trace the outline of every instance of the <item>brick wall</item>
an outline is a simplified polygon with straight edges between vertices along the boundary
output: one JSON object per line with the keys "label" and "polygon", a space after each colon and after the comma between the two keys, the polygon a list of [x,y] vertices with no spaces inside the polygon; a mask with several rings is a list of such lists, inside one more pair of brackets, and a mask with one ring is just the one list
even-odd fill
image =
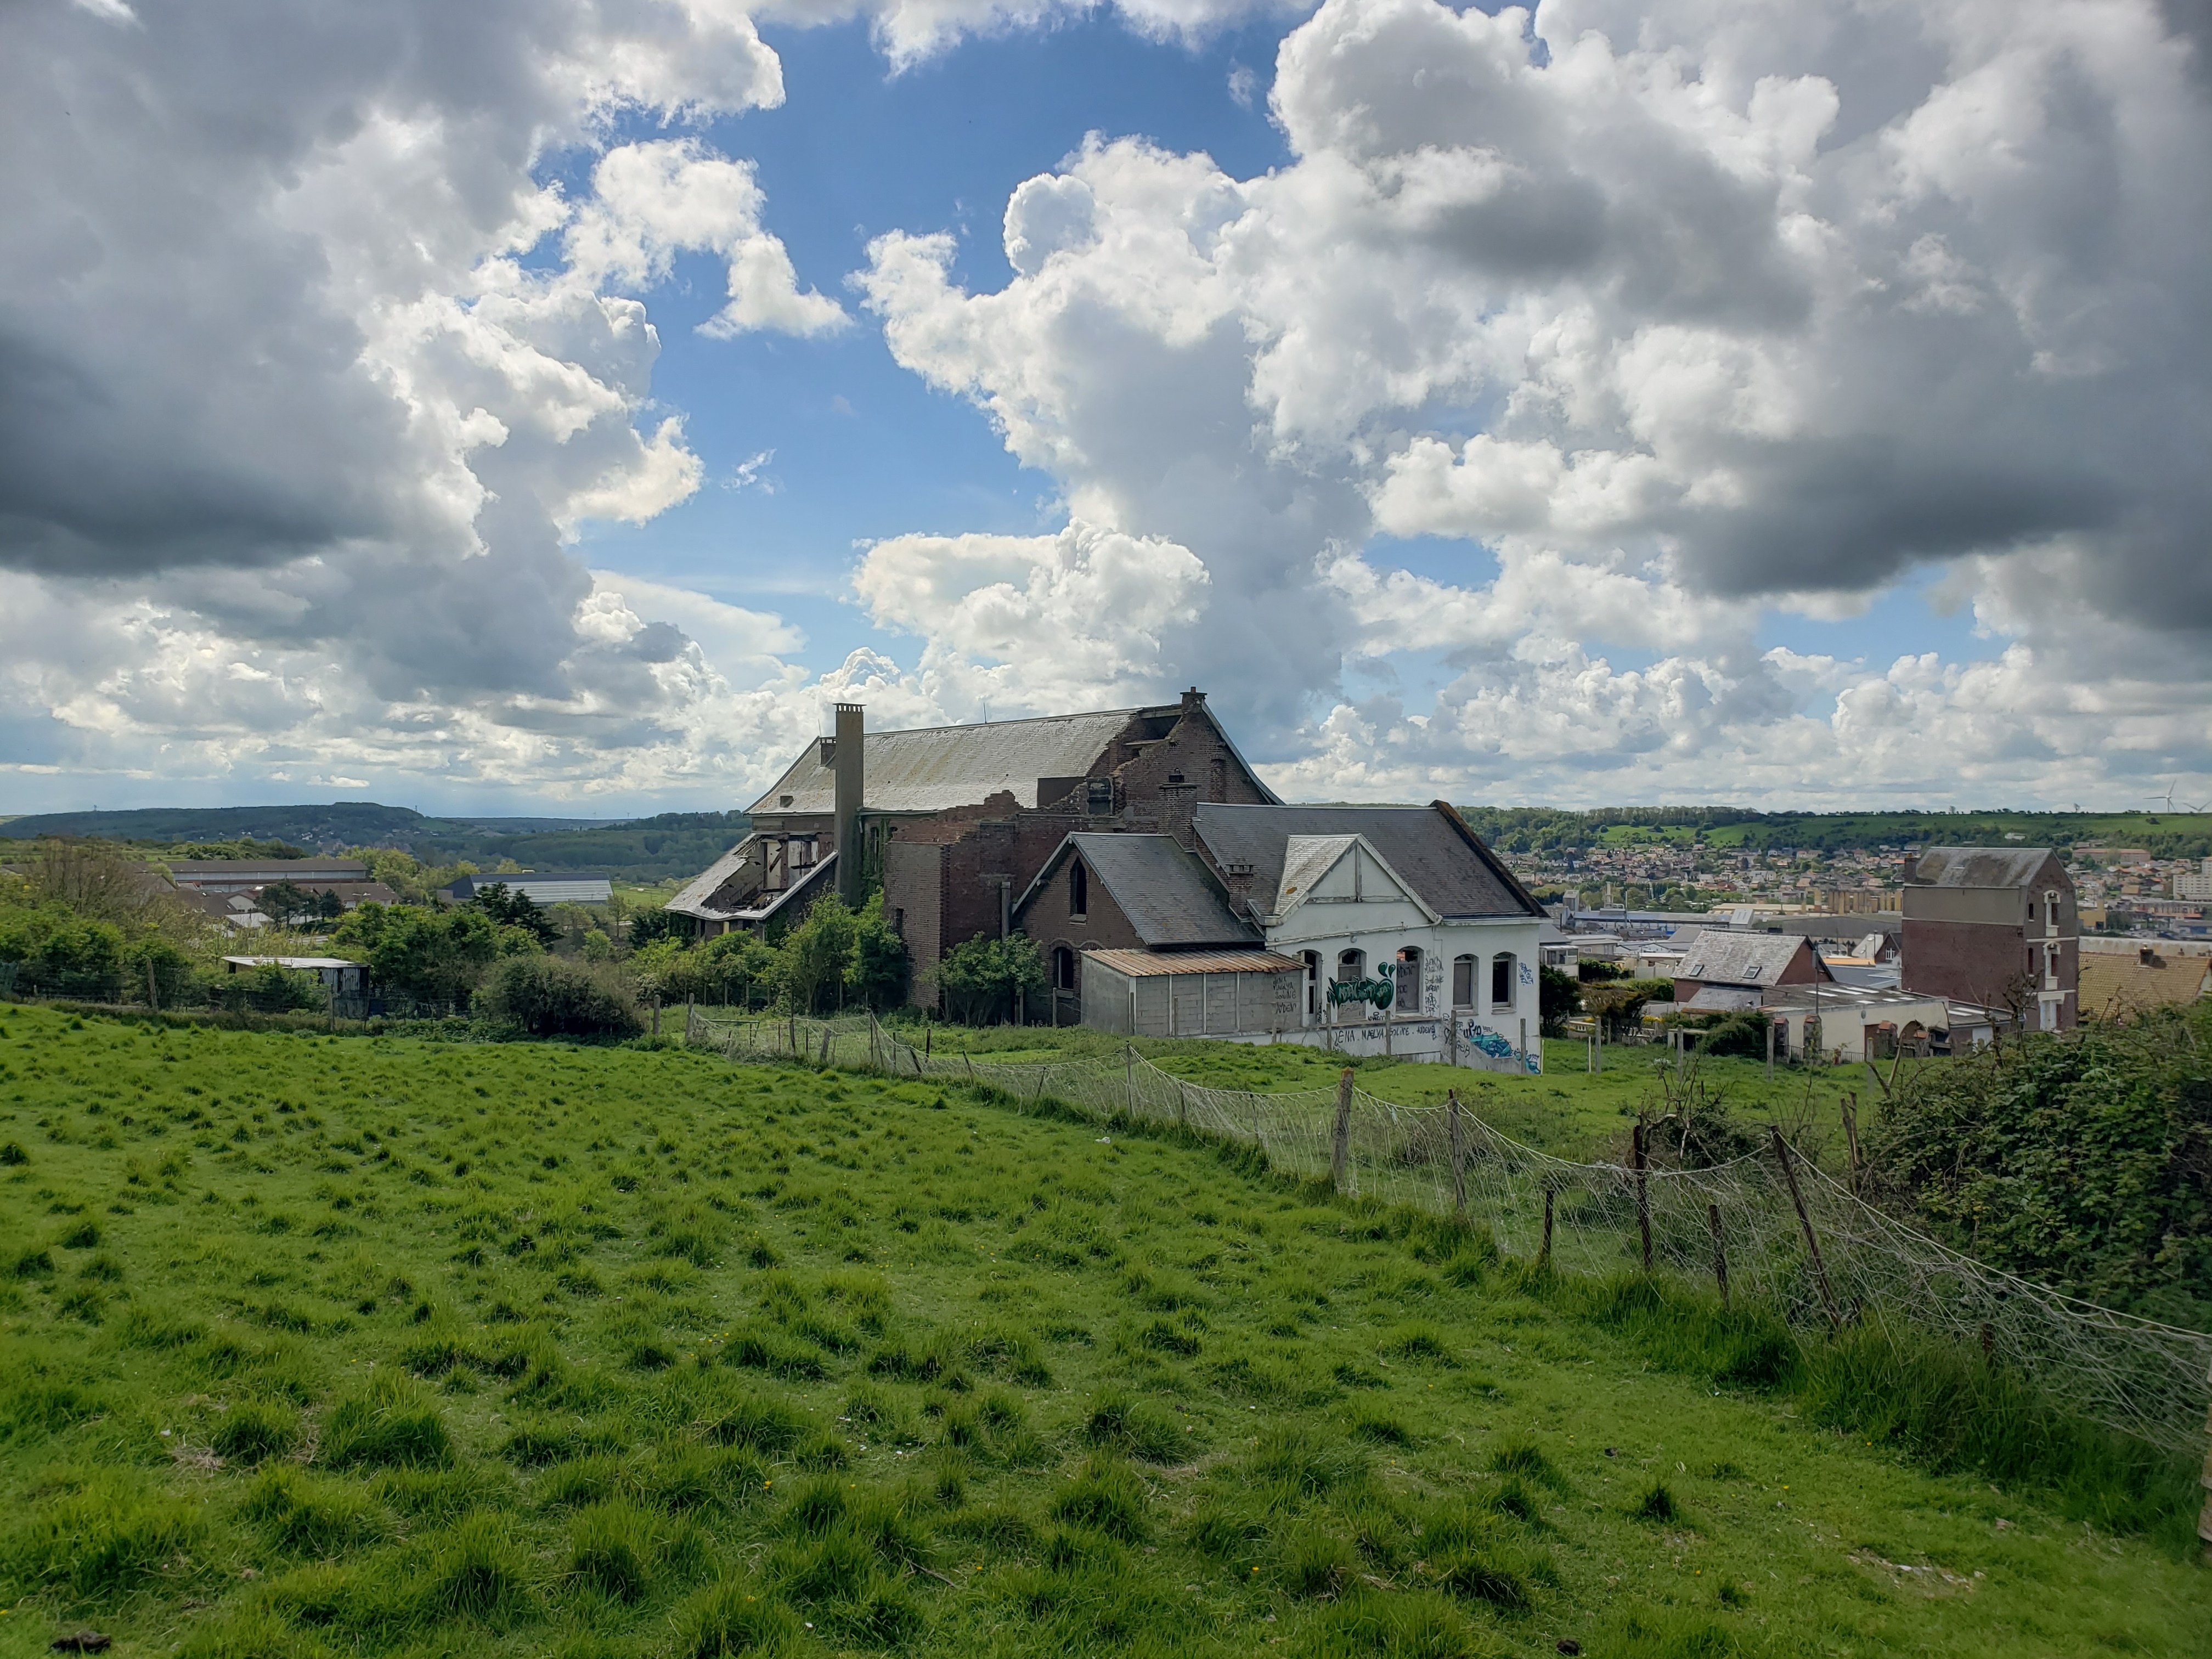
{"label": "brick wall", "polygon": [[1055,946],[1065,946],[1076,953],[1076,991],[1079,996],[1082,987],[1081,952],[1087,949],[1143,949],[1143,940],[1094,872],[1087,884],[1087,910],[1079,921],[1071,911],[1070,860],[1065,860],[1017,921],[1043,953],[1049,971],[1051,954]]}

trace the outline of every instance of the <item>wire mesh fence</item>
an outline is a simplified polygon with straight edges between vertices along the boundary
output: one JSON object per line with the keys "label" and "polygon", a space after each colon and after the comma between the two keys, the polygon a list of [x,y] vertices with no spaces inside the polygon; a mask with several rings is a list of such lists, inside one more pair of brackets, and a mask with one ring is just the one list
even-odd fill
{"label": "wire mesh fence", "polygon": [[1172,1076],[1127,1046],[1115,1054],[1018,1063],[919,1049],[866,1017],[720,1018],[692,1011],[685,1037],[736,1062],[779,1060],[984,1085],[1024,1102],[1053,1101],[1095,1118],[1179,1125],[1202,1136],[1257,1148],[1279,1173],[1329,1182],[1340,1194],[1464,1218],[1489,1233],[1503,1255],[1594,1275],[1641,1267],[1774,1307],[1796,1324],[1837,1328],[1875,1322],[1905,1326],[2014,1367],[2078,1413],[2120,1432],[2178,1452],[2195,1448],[2204,1436],[2212,1337],[2069,1297],[1968,1257],[1860,1198],[1775,1133],[1764,1150],[1704,1169],[1565,1161],[1512,1139],[1459,1104],[1408,1106],[1379,1098],[1345,1081],[1339,1088],[1272,1093],[1212,1088]]}

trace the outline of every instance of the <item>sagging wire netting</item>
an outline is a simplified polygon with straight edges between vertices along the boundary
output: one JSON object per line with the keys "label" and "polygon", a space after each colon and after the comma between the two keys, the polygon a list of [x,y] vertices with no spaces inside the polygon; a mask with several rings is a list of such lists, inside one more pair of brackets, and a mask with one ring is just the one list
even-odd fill
{"label": "sagging wire netting", "polygon": [[1766,1149],[1702,1169],[1568,1162],[1515,1140],[1462,1106],[1403,1106],[1352,1087],[1271,1093],[1213,1088],[1173,1077],[1127,1046],[1116,1054],[1009,1064],[963,1053],[926,1054],[866,1018],[723,1019],[692,1014],[687,1039],[736,1061],[788,1059],[908,1077],[976,1082],[1023,1101],[1052,1100],[1098,1119],[1176,1124],[1203,1136],[1258,1148],[1277,1172],[1330,1182],[1344,1194],[1466,1218],[1490,1232],[1502,1255],[1595,1275],[1644,1267],[1780,1310],[1795,1324],[1819,1327],[1886,1321],[1969,1346],[2013,1367],[2082,1416],[2159,1446],[2185,1452],[2202,1443],[2212,1337],[2078,1300],[1972,1260],[1865,1201],[1776,1134]]}

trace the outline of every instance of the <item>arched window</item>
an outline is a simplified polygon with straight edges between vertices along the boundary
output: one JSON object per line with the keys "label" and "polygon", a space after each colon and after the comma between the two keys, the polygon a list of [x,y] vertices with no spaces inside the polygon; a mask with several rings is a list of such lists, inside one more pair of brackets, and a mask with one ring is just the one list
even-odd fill
{"label": "arched window", "polygon": [[1493,956],[1491,964],[1491,987],[1490,1000],[1493,1009],[1512,1007],[1516,999],[1516,958],[1512,953],[1505,952]]}
{"label": "arched window", "polygon": [[1076,988],[1076,954],[1067,946],[1059,945],[1053,949],[1051,958],[1053,984],[1055,989],[1073,992]]}
{"label": "arched window", "polygon": [[1462,954],[1454,959],[1452,978],[1452,1001],[1454,1008],[1470,1008],[1475,1005],[1478,961],[1473,954]]}
{"label": "arched window", "polygon": [[1305,1008],[1307,1016],[1311,1018],[1319,1013],[1321,960],[1318,951],[1306,951],[1299,954],[1304,965]]}
{"label": "arched window", "polygon": [[1088,879],[1086,867],[1079,857],[1070,861],[1070,895],[1069,906],[1071,917],[1086,918],[1088,908]]}
{"label": "arched window", "polygon": [[1395,1008],[1399,1012],[1417,1013],[1420,1011],[1423,954],[1418,947],[1406,946],[1398,952]]}

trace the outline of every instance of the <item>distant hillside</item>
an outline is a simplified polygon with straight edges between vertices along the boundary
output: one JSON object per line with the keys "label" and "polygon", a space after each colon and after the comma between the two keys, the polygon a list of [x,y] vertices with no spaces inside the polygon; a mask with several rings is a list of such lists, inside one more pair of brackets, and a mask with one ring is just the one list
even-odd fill
{"label": "distant hillside", "polygon": [[281,842],[319,854],[360,847],[400,848],[432,865],[466,860],[490,869],[508,858],[529,868],[603,870],[622,879],[647,884],[696,874],[745,834],[750,821],[744,813],[667,813],[631,821],[542,817],[432,817],[407,808],[349,803],[199,809],[160,808],[32,815],[0,822],[0,840],[58,836],[91,836],[125,841],[153,848],[240,841]]}
{"label": "distant hillside", "polygon": [[2069,847],[2094,844],[2143,848],[2161,858],[2212,857],[2212,814],[2150,812],[2090,813],[1978,811],[1944,811],[1760,812],[1739,807],[1609,807],[1579,812],[1543,808],[1462,807],[1472,828],[1503,852],[1534,853],[1659,842],[1763,851],[1791,848],[1830,853],[1916,844],[2007,845],[2008,836],[2019,837],[2015,844]]}

